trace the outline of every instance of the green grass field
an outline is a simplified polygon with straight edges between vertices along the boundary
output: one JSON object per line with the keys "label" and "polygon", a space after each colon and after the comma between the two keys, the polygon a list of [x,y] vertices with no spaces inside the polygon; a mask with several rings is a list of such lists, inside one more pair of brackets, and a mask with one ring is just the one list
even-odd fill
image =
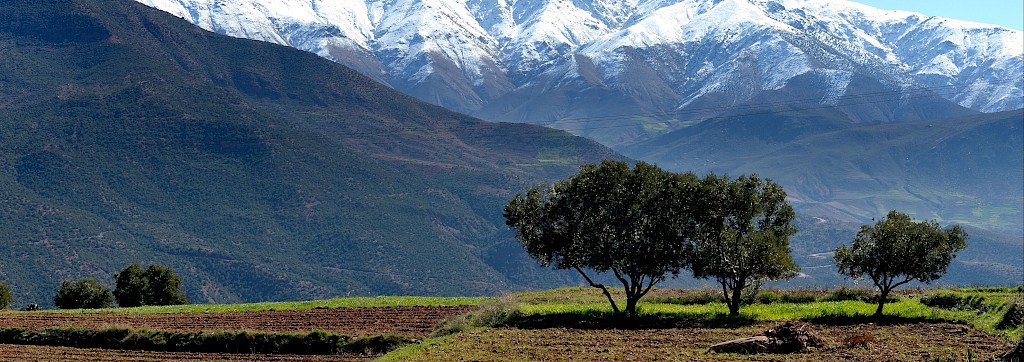
{"label": "green grass field", "polygon": [[[749,360],[749,356],[731,355],[708,355],[706,348],[717,341],[752,335],[782,321],[793,320],[809,323],[811,329],[821,333],[833,347],[814,352],[786,356],[784,360],[843,360],[852,356],[854,360],[865,360],[875,353],[887,353],[897,360],[962,360],[987,358],[1008,344],[1019,343],[1024,328],[1024,287],[1006,288],[969,288],[915,289],[900,291],[894,301],[886,303],[882,319],[872,317],[877,304],[858,299],[870,298],[871,290],[774,290],[762,292],[761,300],[743,306],[739,316],[729,316],[726,304],[712,300],[717,296],[713,290],[655,290],[638,308],[637,323],[629,323],[614,315],[606,299],[599,291],[589,288],[571,288],[511,294],[482,304],[480,312],[461,321],[463,329],[446,330],[445,335],[401,348],[382,357],[382,361],[414,360],[421,361],[450,360],[631,360],[656,355],[669,360]],[[850,338],[867,338],[872,341],[870,348],[854,348]],[[904,342],[916,348],[903,349]],[[777,300],[801,300],[797,302],[782,302]]]}

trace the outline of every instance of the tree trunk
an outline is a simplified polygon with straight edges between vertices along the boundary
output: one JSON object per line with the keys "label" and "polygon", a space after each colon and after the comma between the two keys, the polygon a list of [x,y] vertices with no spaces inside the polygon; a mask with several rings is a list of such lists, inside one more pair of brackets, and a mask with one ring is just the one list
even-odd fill
{"label": "tree trunk", "polygon": [[729,311],[730,316],[735,316],[739,314],[740,305],[742,296],[741,294],[744,287],[744,282],[737,282],[734,289],[732,291],[732,295],[728,303]]}
{"label": "tree trunk", "polygon": [[882,316],[883,308],[890,290],[887,290],[883,289],[880,293],[878,304],[878,306],[874,315],[874,317],[880,317]]}
{"label": "tree trunk", "polygon": [[625,313],[629,315],[636,315],[636,306],[639,299],[640,299],[638,295],[627,295],[627,303],[625,309]]}
{"label": "tree trunk", "polygon": [[620,311],[617,306],[613,298],[607,288],[602,284],[595,283],[582,269],[578,267],[574,267],[579,273],[579,274],[583,276],[590,286],[596,288],[601,289],[603,293],[607,298],[612,307],[615,314],[618,314]]}

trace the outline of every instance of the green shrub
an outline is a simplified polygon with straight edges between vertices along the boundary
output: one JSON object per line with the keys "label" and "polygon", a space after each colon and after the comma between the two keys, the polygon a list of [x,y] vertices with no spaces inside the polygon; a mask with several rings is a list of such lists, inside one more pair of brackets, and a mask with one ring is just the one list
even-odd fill
{"label": "green shrub", "polygon": [[722,302],[724,297],[721,291],[710,289],[697,289],[699,290],[688,291],[682,295],[665,297],[656,297],[650,298],[650,301],[654,303],[662,303],[684,305],[700,305],[718,302]]}
{"label": "green shrub", "polygon": [[359,338],[351,341],[343,346],[343,351],[351,353],[355,353],[363,355],[381,355],[396,349],[399,347],[412,343],[410,339],[406,337],[389,335],[390,336],[378,336]]}
{"label": "green shrub", "polygon": [[817,296],[814,292],[808,291],[799,290],[797,291],[787,292],[782,294],[780,298],[780,302],[787,303],[812,303],[818,300]]}
{"label": "green shrub", "polygon": [[7,282],[0,282],[0,310],[5,310],[10,308],[12,304],[12,295],[10,290],[6,283]]}
{"label": "green shrub", "polygon": [[373,355],[385,353],[411,342],[408,338],[397,336],[382,336],[366,337],[352,340],[348,337],[315,331],[305,334],[250,332],[244,331],[204,332],[188,332],[133,330],[117,328],[98,330],[71,328],[54,328],[35,331],[15,327],[0,329],[0,344],[44,345],[83,348],[96,348],[174,352],[192,352],[258,354],[283,354],[324,355],[345,352]]}
{"label": "green shrub", "polygon": [[1008,300],[999,310],[1000,320],[996,327],[998,329],[1014,329],[1024,325],[1024,298],[1017,296]]}
{"label": "green shrub", "polygon": [[972,311],[988,311],[984,303],[986,298],[982,295],[973,293],[959,293],[944,291],[928,294],[920,299],[921,303],[927,306],[953,310]]}
{"label": "green shrub", "polygon": [[77,309],[81,308],[85,309],[106,308],[113,307],[113,295],[109,289],[94,279],[86,279],[72,281],[63,281],[54,300],[55,305],[59,308],[64,309]]}
{"label": "green shrub", "polygon": [[516,303],[510,297],[503,297],[494,302],[482,304],[478,309],[462,315],[451,317],[440,322],[434,329],[431,336],[435,337],[448,335],[463,332],[474,328],[485,327],[491,327],[503,325],[523,316]]}
{"label": "green shrub", "polygon": [[767,291],[761,291],[755,294],[748,295],[744,295],[744,304],[769,304],[776,303],[781,301],[781,293],[779,292],[769,290]]}
{"label": "green shrub", "polygon": [[765,290],[749,296],[745,296],[744,302],[748,304],[796,303],[809,303],[817,301],[817,296],[814,292],[803,290]]}
{"label": "green shrub", "polygon": [[841,286],[828,294],[821,300],[826,301],[861,301],[871,303],[877,298],[874,290],[862,288],[850,288],[845,286]]}
{"label": "green shrub", "polygon": [[342,336],[329,334],[322,331],[317,330],[309,333],[293,343],[288,344],[284,349],[289,353],[296,354],[305,354],[309,353],[322,354],[328,354],[337,353],[340,345],[347,345],[348,339]]}

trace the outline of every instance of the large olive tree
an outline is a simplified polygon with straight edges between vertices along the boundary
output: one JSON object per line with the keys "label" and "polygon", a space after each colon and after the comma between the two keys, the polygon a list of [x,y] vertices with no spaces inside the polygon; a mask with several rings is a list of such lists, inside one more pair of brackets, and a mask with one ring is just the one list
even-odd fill
{"label": "large olive tree", "polygon": [[507,224],[515,230],[517,238],[531,257],[537,259],[542,266],[576,270],[593,287],[601,289],[616,313],[621,312],[606,286],[595,281],[586,271],[609,272],[623,285],[626,297],[625,313],[635,313],[637,303],[655,285],[689,265],[692,248],[688,236],[695,204],[690,201],[697,193],[698,179],[692,174],[677,174],[664,171],[655,166],[640,162],[632,169],[625,162],[605,161],[598,165],[584,165],[578,174],[548,187],[535,187],[511,200],[503,211]]}
{"label": "large olive tree", "polygon": [[834,260],[840,273],[852,278],[860,278],[866,275],[879,290],[878,305],[874,316],[881,316],[884,305],[891,291],[898,286],[917,280],[927,284],[937,279],[943,275],[957,252],[967,247],[966,240],[968,236],[959,225],[944,229],[933,221],[914,222],[908,215],[893,210],[884,218],[872,226],[864,225],[855,237],[851,248],[843,245],[835,250]]}
{"label": "large olive tree", "polygon": [[710,175],[702,180],[701,200],[696,201],[706,212],[695,216],[696,230],[696,256],[693,260],[692,269],[695,278],[713,278],[720,284],[731,315],[738,314],[743,292],[766,281],[792,278],[799,269],[792,259],[788,238],[797,231],[791,223],[795,213],[786,200],[786,195],[781,186],[769,180],[763,180],[755,174],[749,177],[743,176],[731,181],[727,176],[718,177]]}

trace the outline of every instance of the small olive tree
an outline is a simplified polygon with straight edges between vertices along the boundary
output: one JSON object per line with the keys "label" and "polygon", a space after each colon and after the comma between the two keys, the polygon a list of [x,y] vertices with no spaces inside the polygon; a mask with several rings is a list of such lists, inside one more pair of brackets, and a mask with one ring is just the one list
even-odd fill
{"label": "small olive tree", "polygon": [[945,274],[948,266],[955,257],[957,252],[967,247],[966,240],[968,236],[958,224],[944,230],[934,221],[915,222],[907,215],[893,210],[884,218],[872,226],[864,225],[854,238],[851,248],[843,245],[835,249],[834,259],[839,272],[851,278],[860,278],[866,275],[879,290],[878,303],[875,316],[881,316],[884,305],[891,291],[897,287],[915,280],[928,284]]}
{"label": "small olive tree", "polygon": [[753,290],[766,280],[790,279],[800,270],[792,259],[788,238],[797,231],[791,223],[795,213],[786,200],[786,194],[780,186],[769,180],[762,180],[756,174],[749,177],[743,176],[731,181],[726,176],[718,177],[710,175],[703,179],[702,200],[696,201],[707,212],[696,216],[696,256],[693,260],[692,268],[693,276],[700,279],[713,278],[721,285],[724,299],[728,306],[730,315],[738,315],[743,291]]}
{"label": "small olive tree", "polygon": [[108,287],[104,286],[94,279],[81,279],[73,281],[67,280],[63,281],[54,300],[55,305],[59,308],[64,309],[85,309],[108,308],[113,307],[113,295]]}
{"label": "small olive tree", "polygon": [[515,230],[517,238],[530,256],[538,260],[542,266],[576,270],[592,287],[601,289],[616,313],[621,312],[606,286],[596,282],[585,271],[610,272],[622,284],[626,297],[625,313],[635,314],[637,302],[668,275],[676,275],[689,264],[692,247],[687,241],[688,214],[693,213],[685,199],[694,193],[697,178],[690,174],[677,174],[666,172],[654,166],[639,161],[632,170],[625,162],[605,161],[598,165],[584,165],[577,175],[544,188],[532,188],[524,195],[516,195],[503,210],[507,225]]}

